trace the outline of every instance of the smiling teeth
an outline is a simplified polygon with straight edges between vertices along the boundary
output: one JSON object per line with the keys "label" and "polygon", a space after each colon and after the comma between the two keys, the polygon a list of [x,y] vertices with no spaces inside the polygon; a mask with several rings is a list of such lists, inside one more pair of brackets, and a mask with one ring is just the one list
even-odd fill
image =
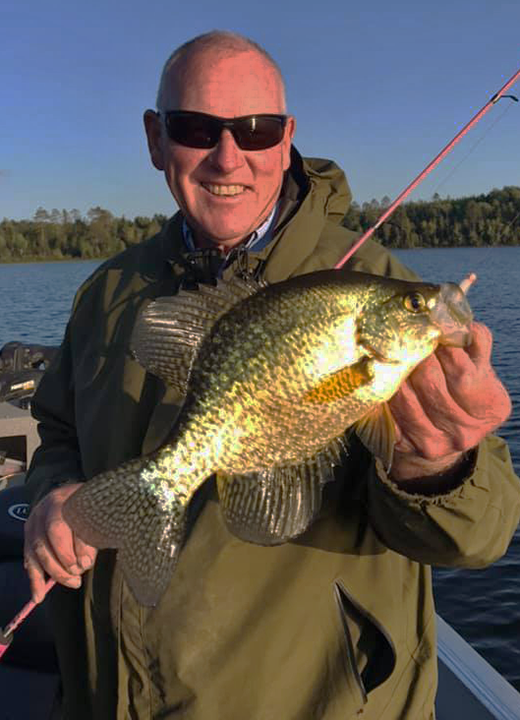
{"label": "smiling teeth", "polygon": [[246,186],[240,185],[219,185],[209,184],[203,183],[203,186],[213,194],[218,195],[225,195],[227,196],[236,195],[243,192]]}

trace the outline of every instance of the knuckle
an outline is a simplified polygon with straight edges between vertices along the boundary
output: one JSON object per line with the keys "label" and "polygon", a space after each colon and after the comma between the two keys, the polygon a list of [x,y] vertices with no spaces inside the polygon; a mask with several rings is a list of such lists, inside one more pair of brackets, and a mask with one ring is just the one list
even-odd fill
{"label": "knuckle", "polygon": [[41,560],[46,558],[48,554],[47,550],[46,545],[43,539],[36,539],[31,543],[30,548],[30,554],[35,557]]}
{"label": "knuckle", "polygon": [[467,393],[471,388],[475,386],[475,374],[469,366],[466,357],[456,357],[445,369],[445,376],[447,384],[447,393],[451,387],[451,389],[455,388],[460,393]]}
{"label": "knuckle", "polygon": [[427,445],[422,448],[422,455],[426,460],[431,461],[436,460],[439,456],[438,450],[435,446]]}
{"label": "knuckle", "polygon": [[454,431],[452,437],[452,441],[453,449],[458,452],[463,452],[474,446],[474,437],[475,433],[471,433],[465,432],[460,429]]}
{"label": "knuckle", "polygon": [[493,341],[493,335],[489,327],[482,323],[475,323],[478,328],[478,332],[482,335],[482,339],[485,344],[491,346]]}
{"label": "knuckle", "polygon": [[447,454],[448,451],[447,444],[443,436],[429,434],[428,436],[423,436],[423,441],[421,445],[421,453],[422,457],[429,461],[433,461]]}
{"label": "knuckle", "polygon": [[49,515],[45,520],[45,530],[49,536],[55,536],[62,535],[64,531],[65,527],[63,521],[54,515]]}

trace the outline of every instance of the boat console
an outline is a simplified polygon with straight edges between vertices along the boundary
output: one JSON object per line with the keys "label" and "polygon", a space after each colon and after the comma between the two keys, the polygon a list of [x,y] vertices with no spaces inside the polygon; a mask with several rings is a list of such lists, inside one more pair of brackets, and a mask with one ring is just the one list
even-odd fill
{"label": "boat console", "polygon": [[[29,411],[30,399],[57,349],[12,342],[4,345],[0,352],[0,627],[5,627],[30,599],[30,586],[23,564],[23,547],[24,525],[29,513],[29,497],[24,482],[26,469],[39,442],[36,424]],[[59,720],[61,703],[60,678],[48,612],[48,601],[43,601],[17,629],[9,646],[0,662],[0,690],[2,697],[2,718],[17,720],[36,718],[43,720]]]}

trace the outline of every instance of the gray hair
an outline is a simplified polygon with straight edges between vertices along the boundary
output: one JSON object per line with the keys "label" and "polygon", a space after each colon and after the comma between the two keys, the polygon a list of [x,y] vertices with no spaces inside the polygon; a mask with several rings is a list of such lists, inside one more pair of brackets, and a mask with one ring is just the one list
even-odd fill
{"label": "gray hair", "polygon": [[270,54],[261,46],[252,40],[240,34],[229,31],[214,30],[209,32],[199,35],[183,44],[173,51],[164,66],[161,75],[156,102],[156,106],[159,111],[165,111],[166,82],[171,69],[176,65],[182,65],[191,54],[209,49],[216,49],[224,52],[237,53],[248,51],[255,51],[265,59],[278,76],[281,83],[283,104],[285,109],[285,84],[280,67]]}

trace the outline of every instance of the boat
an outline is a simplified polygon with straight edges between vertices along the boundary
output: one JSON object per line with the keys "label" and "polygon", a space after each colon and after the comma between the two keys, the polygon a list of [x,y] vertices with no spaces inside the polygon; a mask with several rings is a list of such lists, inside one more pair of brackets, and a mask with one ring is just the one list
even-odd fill
{"label": "boat", "polygon": [[[0,353],[0,385],[11,399],[7,402],[0,391],[0,627],[4,627],[30,598],[29,582],[23,567],[23,525],[28,516],[29,506],[24,481],[24,473],[39,442],[35,422],[29,412],[30,398],[45,368],[57,349],[10,343],[2,366],[3,349]],[[520,720],[520,693],[477,652],[441,617],[437,615],[438,674],[439,681],[436,703],[436,720],[453,720],[457,718],[476,720]],[[46,599],[31,614],[16,631],[11,644],[0,661],[0,689],[3,707],[1,718],[12,720],[61,720],[61,691],[59,670],[48,615],[48,604]]]}

